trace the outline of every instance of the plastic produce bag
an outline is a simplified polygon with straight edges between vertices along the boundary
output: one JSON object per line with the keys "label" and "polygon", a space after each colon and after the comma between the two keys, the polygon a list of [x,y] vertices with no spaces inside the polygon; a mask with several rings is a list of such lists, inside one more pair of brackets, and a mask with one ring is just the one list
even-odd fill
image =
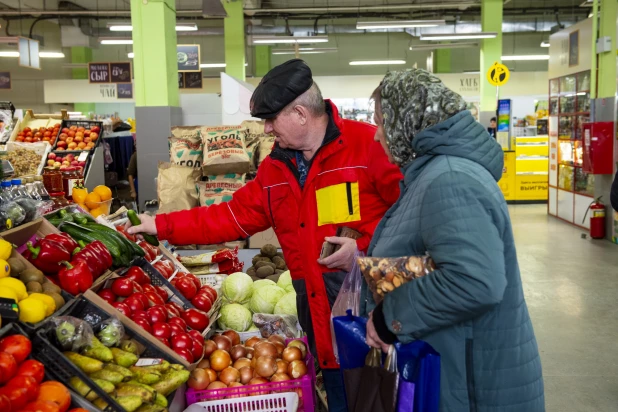
{"label": "plastic produce bag", "polygon": [[78,352],[83,348],[91,345],[94,335],[91,325],[85,321],[69,316],[52,317],[48,325],[48,334],[54,337],[59,347],[66,351]]}
{"label": "plastic produce bag", "polygon": [[300,333],[297,327],[298,319],[291,315],[273,315],[269,314],[255,313],[253,316],[253,323],[258,327],[263,338],[267,338],[274,334],[285,336],[287,338],[295,338],[300,337]]}
{"label": "plastic produce bag", "polygon": [[117,318],[113,317],[102,322],[99,326],[99,331],[97,335],[102,344],[108,347],[116,346],[121,342],[124,337],[125,333],[124,328],[121,322]]}
{"label": "plastic produce bag", "polygon": [[19,225],[26,220],[26,212],[17,202],[13,201],[9,201],[0,205],[0,214],[2,218],[6,223],[4,226],[8,228],[14,227]]}

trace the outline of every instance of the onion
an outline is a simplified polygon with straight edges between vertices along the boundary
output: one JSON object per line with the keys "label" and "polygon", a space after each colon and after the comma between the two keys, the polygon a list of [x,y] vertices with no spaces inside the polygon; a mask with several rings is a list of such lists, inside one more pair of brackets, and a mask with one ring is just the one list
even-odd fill
{"label": "onion", "polygon": [[295,360],[302,360],[303,358],[301,350],[297,347],[287,347],[283,352],[282,357],[285,361],[290,362],[294,361]]}
{"label": "onion", "polygon": [[231,348],[230,353],[232,360],[235,361],[240,358],[242,358],[246,356],[247,352],[244,346],[237,344]]}
{"label": "onion", "polygon": [[[208,385],[207,390],[214,390],[216,395],[213,398],[211,394],[209,394],[209,399],[220,400],[224,399],[225,397],[224,391],[219,389],[222,389],[227,388],[227,385],[220,381],[215,381],[213,382],[212,382]],[[221,394],[221,396],[217,395]]]}
{"label": "onion", "polygon": [[291,347],[297,347],[301,350],[302,354],[302,359],[304,360],[307,354],[307,347],[305,343],[302,341],[297,339],[292,341],[286,346]]}
{"label": "onion", "polygon": [[207,388],[210,383],[210,380],[208,374],[205,370],[200,368],[197,368],[192,371],[188,381],[187,380],[187,385],[191,388],[195,390],[203,390]]}
{"label": "onion", "polygon": [[243,384],[247,385],[252,378],[253,380],[253,375],[254,371],[253,368],[252,368],[248,366],[244,366],[246,367],[242,367],[239,371],[240,375],[240,382]]}
{"label": "onion", "polygon": [[239,370],[243,367],[248,366],[250,366],[251,362],[249,359],[245,358],[240,358],[236,360],[233,365],[234,368]]}
{"label": "onion", "polygon": [[231,365],[232,361],[230,356],[227,351],[220,350],[216,350],[210,355],[210,360],[211,368],[217,372],[221,371]]}
{"label": "onion", "polygon": [[276,373],[286,373],[287,375],[287,370],[289,363],[286,361],[282,359],[277,359],[276,361],[277,369]]}
{"label": "onion", "polygon": [[255,369],[255,368],[257,365],[257,363],[258,357],[256,357],[254,356],[251,360],[250,366]]}
{"label": "onion", "polygon": [[252,347],[246,347],[245,345],[246,351],[247,351],[246,356],[248,359],[252,359],[254,356],[254,348]]}
{"label": "onion", "polygon": [[240,344],[240,337],[238,333],[236,331],[232,330],[226,330],[226,331],[222,333],[222,335],[227,337],[231,340],[232,344],[232,345],[236,345]]}
{"label": "onion", "polygon": [[276,362],[274,357],[266,356],[262,356],[257,359],[257,363],[255,369],[256,373],[260,376],[265,378],[269,378],[277,371],[277,367]]}
{"label": "onion", "polygon": [[278,356],[279,357],[281,357],[282,354],[285,348],[286,348],[284,344],[280,342],[276,341],[278,342],[270,342],[274,344],[277,350]]}
{"label": "onion", "polygon": [[[244,391],[242,390],[237,390],[233,391],[234,394],[229,395],[229,391],[227,391],[228,395],[227,398],[230,399],[235,398],[239,398],[245,396]],[[241,387],[245,386],[242,383],[238,382],[233,382],[229,384],[229,388]]]}
{"label": "onion", "polygon": [[223,350],[227,352],[230,352],[232,346],[232,342],[230,338],[226,336],[221,335],[217,335],[213,337],[213,341],[216,343],[217,347],[219,350]]}
{"label": "onion", "polygon": [[219,380],[227,385],[228,385],[233,382],[239,382],[240,380],[240,374],[238,370],[231,367],[226,368],[220,372],[219,376]]}
{"label": "onion", "polygon": [[288,375],[294,379],[297,379],[302,377],[307,374],[308,370],[306,364],[301,360],[294,360],[289,364],[288,369]]}
{"label": "onion", "polygon": [[254,345],[254,357],[259,358],[263,356],[269,356],[276,359],[278,355],[277,347],[273,343],[269,342],[262,342]]}
{"label": "onion", "polygon": [[267,340],[272,343],[279,342],[285,346],[285,338],[280,335],[272,334]]}
{"label": "onion", "polygon": [[254,336],[250,338],[245,342],[245,346],[248,348],[253,348],[253,347],[256,343],[260,341],[260,338],[256,336]]}
{"label": "onion", "polygon": [[276,373],[271,377],[270,381],[273,382],[278,382],[287,381],[291,380],[287,373]]}
{"label": "onion", "polygon": [[205,358],[209,358],[212,353],[217,349],[217,344],[212,340],[206,340],[204,344],[204,356]]}
{"label": "onion", "polygon": [[[254,378],[250,380],[249,385],[258,385],[268,383],[268,380],[263,378],[257,377],[259,378]],[[250,394],[251,396],[264,395],[269,393],[269,391],[267,388],[266,390],[262,389],[261,391],[259,390],[252,391]]]}
{"label": "onion", "polygon": [[196,367],[202,369],[210,368],[210,362],[208,358],[204,358],[202,361],[200,361]]}
{"label": "onion", "polygon": [[215,381],[217,381],[217,372],[215,371],[211,368],[206,368],[205,371],[207,372],[209,379],[211,383]]}

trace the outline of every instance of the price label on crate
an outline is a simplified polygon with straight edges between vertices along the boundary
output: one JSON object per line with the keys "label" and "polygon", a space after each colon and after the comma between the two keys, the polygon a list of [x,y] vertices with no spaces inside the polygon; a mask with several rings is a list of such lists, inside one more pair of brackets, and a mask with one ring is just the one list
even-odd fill
{"label": "price label on crate", "polygon": [[163,363],[163,360],[159,358],[141,358],[136,362],[135,366],[152,366],[159,365]]}
{"label": "price label on crate", "polygon": [[85,162],[87,160],[89,152],[87,151],[82,151],[79,156],[77,160],[79,162]]}
{"label": "price label on crate", "polygon": [[200,281],[201,285],[208,285],[214,287],[218,284],[221,278],[221,275],[215,274],[210,274],[208,275],[198,275],[197,277]]}

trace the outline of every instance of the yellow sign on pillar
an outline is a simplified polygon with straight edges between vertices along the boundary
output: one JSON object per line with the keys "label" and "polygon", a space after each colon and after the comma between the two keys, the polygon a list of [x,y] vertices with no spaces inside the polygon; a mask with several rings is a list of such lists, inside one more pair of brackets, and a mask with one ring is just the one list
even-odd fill
{"label": "yellow sign on pillar", "polygon": [[504,196],[506,201],[516,200],[515,194],[516,190],[515,185],[515,178],[516,174],[515,165],[515,151],[504,151],[504,163],[502,177],[498,183],[499,186]]}
{"label": "yellow sign on pillar", "polygon": [[496,62],[488,69],[486,77],[489,83],[493,86],[502,86],[507,83],[510,77],[510,72],[508,68],[504,65],[500,63]]}

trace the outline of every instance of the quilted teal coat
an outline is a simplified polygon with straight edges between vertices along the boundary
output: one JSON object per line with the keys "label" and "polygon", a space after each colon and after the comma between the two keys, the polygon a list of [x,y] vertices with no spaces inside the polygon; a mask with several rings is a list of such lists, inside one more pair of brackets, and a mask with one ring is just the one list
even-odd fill
{"label": "quilted teal coat", "polygon": [[[497,183],[503,172],[503,154],[500,147],[468,111],[464,111],[419,133],[412,142],[417,156],[404,170],[400,199],[387,213],[375,231],[368,254],[378,257],[391,257],[430,254],[438,268],[431,274],[403,285],[386,296],[382,306],[386,326],[402,343],[418,339],[426,341],[441,354],[441,393],[440,412],[535,412],[545,411],[542,371],[537,344],[523,293],[514,240],[507,205]],[[376,307],[364,284],[363,288],[364,310],[367,314]]]}

